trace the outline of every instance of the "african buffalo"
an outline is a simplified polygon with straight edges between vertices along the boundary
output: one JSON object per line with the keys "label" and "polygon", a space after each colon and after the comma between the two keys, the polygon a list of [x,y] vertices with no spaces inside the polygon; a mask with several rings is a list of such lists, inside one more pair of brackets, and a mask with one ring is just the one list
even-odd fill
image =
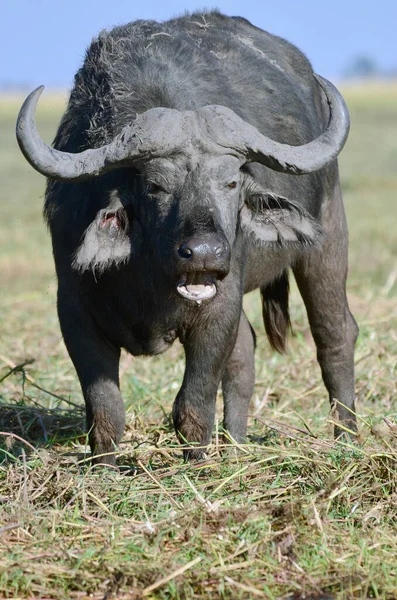
{"label": "african buffalo", "polygon": [[358,329],[348,307],[345,291],[348,237],[336,159],[349,133],[349,116],[342,97],[331,83],[314,74],[308,60],[293,45],[256,27],[243,18],[228,17],[216,12],[195,13],[165,22],[138,21],[100,33],[88,49],[83,66],[78,73],[52,149],[40,139],[35,123],[35,109],[43,87],[32,92],[21,109],[16,131],[21,150],[31,165],[48,178],[44,213],[51,231],[58,282],[58,313],[64,340],[80,379],[85,400],[91,448],[96,462],[115,463],[114,449],[124,435],[125,411],[119,388],[119,359],[121,346],[135,356],[162,353],[178,338],[185,347],[186,363],[184,378],[173,408],[174,425],[187,457],[200,457],[211,438],[218,385],[222,382],[224,401],[224,426],[238,442],[246,436],[248,408],[254,385],[254,333],[241,306],[244,293],[260,288],[265,326],[272,347],[283,352],[288,328],[288,272],[291,267],[305,303],[323,379],[342,426],[336,428],[336,436],[354,428],[354,348]]}

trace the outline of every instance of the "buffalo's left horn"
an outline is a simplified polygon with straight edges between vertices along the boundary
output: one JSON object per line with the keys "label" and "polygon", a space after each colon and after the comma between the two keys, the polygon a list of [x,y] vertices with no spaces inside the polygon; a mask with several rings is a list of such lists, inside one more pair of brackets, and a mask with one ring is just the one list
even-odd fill
{"label": "buffalo's left horn", "polygon": [[260,133],[257,129],[240,118],[230,109],[220,106],[208,106],[198,110],[208,120],[210,125],[208,132],[211,137],[218,145],[235,150],[237,154],[243,156],[246,162],[258,162],[276,171],[296,175],[314,172],[324,167],[335,160],[345,144],[349,131],[350,123],[348,110],[343,98],[334,85],[322,77],[314,75],[324,92],[329,108],[330,115],[328,125],[324,132],[317,138],[310,142],[299,146],[293,146],[275,141]]}
{"label": "buffalo's left horn", "polygon": [[50,147],[41,139],[37,130],[35,116],[37,103],[45,86],[40,86],[28,96],[22,106],[17,119],[16,134],[21,151],[32,167],[45,176],[56,180],[72,182],[80,182],[114,169],[131,164],[135,161],[144,160],[168,155],[183,147],[186,141],[183,133],[184,129],[183,124],[184,114],[176,110],[160,108],[154,108],[139,116],[131,125],[127,125],[110,143],[99,148],[85,150],[79,153],[72,153],[60,151]]}

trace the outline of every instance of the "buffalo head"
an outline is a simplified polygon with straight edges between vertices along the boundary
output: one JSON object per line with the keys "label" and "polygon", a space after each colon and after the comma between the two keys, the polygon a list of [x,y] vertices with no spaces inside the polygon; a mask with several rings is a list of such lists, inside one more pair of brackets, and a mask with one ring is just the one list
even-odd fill
{"label": "buffalo head", "polygon": [[252,239],[265,243],[315,242],[318,235],[316,224],[303,209],[283,198],[273,196],[254,182],[245,166],[251,162],[260,163],[276,171],[297,175],[319,170],[334,160],[342,148],[348,135],[349,121],[347,109],[342,98],[332,84],[317,76],[331,109],[328,127],[318,138],[303,146],[292,146],[269,139],[228,108],[216,105],[183,112],[167,108],[153,108],[140,115],[107,145],[73,154],[56,150],[46,145],[40,138],[35,125],[35,111],[42,87],[31,93],[21,108],[17,124],[17,138],[23,154],[34,168],[51,179],[68,182],[81,182],[117,169],[122,171],[121,182],[109,194],[109,205],[98,212],[96,218],[86,231],[81,245],[75,254],[74,267],[80,269],[105,269],[108,265],[126,261],[134,254],[148,254],[151,260],[163,266],[166,273],[173,273],[173,288],[182,298],[200,303],[215,296],[217,283],[229,273],[231,252],[239,227]]}

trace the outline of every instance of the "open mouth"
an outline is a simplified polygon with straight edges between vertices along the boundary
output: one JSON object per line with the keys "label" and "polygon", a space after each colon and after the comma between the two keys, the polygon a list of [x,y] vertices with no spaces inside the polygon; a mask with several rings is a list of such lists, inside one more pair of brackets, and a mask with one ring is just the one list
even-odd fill
{"label": "open mouth", "polygon": [[193,271],[184,274],[178,284],[177,289],[178,293],[184,298],[195,302],[200,305],[202,301],[211,299],[216,295],[217,291],[214,281],[214,277],[211,273],[204,271]]}

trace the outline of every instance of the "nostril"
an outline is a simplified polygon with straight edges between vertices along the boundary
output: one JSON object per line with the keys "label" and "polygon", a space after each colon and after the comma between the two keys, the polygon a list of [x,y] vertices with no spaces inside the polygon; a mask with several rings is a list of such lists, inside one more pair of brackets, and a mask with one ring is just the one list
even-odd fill
{"label": "nostril", "polygon": [[184,244],[185,245],[180,246],[178,250],[178,253],[181,258],[189,259],[192,257],[193,253],[193,251],[188,246]]}
{"label": "nostril", "polygon": [[218,246],[220,247],[215,248],[215,253],[217,257],[220,257],[223,253],[223,248],[222,246]]}

